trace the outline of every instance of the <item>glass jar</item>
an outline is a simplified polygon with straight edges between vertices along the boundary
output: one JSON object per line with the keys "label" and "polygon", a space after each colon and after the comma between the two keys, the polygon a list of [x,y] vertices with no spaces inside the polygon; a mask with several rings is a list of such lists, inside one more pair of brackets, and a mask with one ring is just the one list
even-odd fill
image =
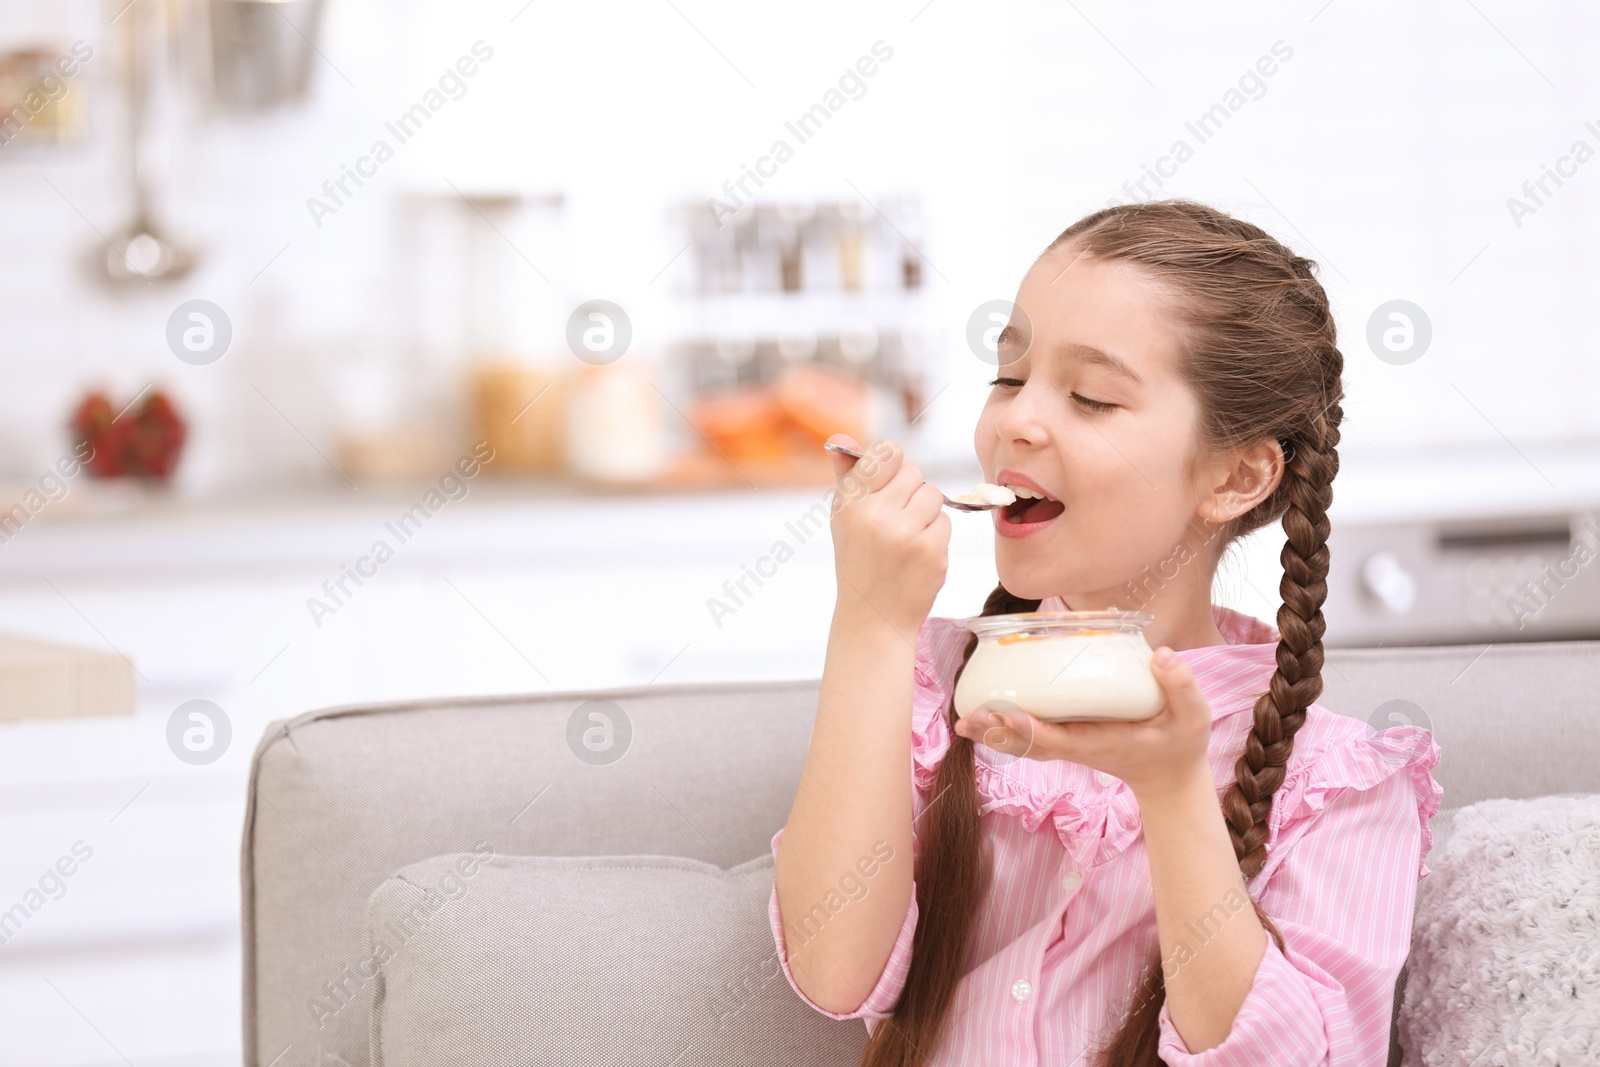
{"label": "glass jar", "polygon": [[1155,716],[1165,704],[1165,694],[1149,668],[1153,653],[1143,633],[1155,616],[1141,611],[1102,610],[1098,611],[1036,612],[975,617],[968,624],[979,640],[956,685],[953,703],[962,718],[984,705],[1003,711],[1018,707],[1045,721],[1141,720]]}

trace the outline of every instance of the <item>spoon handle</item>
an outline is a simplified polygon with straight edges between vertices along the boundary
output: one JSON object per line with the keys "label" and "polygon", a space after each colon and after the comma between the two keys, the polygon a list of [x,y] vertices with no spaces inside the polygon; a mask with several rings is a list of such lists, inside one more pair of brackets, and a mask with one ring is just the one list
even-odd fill
{"label": "spoon handle", "polygon": [[[954,501],[944,495],[943,500],[944,505],[955,510],[970,512],[986,512],[1001,506],[992,504],[971,504],[963,502]],[[862,452],[831,442],[825,442],[823,448],[859,459],[862,458]]]}

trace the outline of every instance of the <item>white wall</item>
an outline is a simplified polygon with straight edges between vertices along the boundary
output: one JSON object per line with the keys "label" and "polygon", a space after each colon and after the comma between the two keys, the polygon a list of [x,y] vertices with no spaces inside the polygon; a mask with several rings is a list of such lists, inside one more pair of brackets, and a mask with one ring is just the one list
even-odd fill
{"label": "white wall", "polygon": [[[119,118],[105,5],[10,1],[0,41],[86,36],[98,50],[74,89],[92,94],[94,140],[69,152],[7,156],[0,165],[0,368],[0,476],[36,476],[64,446],[60,427],[80,387],[98,380],[129,396],[151,379],[167,383],[189,407],[197,430],[181,478],[190,487],[335,478],[300,433],[323,445],[340,412],[328,389],[339,359],[370,350],[395,361],[421,398],[458,395],[455,247],[397,225],[401,194],[506,187],[568,195],[564,233],[515,232],[503,264],[550,352],[559,342],[554,328],[577,300],[603,294],[633,313],[641,355],[661,346],[684,265],[665,217],[667,204],[715,194],[879,39],[894,55],[762,191],[776,199],[916,189],[929,207],[929,325],[943,338],[930,449],[966,451],[984,370],[960,347],[960,328],[976,302],[1010,294],[1033,255],[1072,219],[1117,197],[1280,39],[1294,54],[1161,191],[1202,197],[1254,220],[1321,262],[1346,339],[1348,446],[1525,442],[1600,437],[1600,335],[1583,298],[1595,291],[1600,162],[1586,164],[1518,227],[1505,202],[1581,139],[1600,150],[1600,97],[1592,57],[1600,14],[1587,4],[1423,3],[1393,9],[1340,0],[1290,4],[926,3],[760,8],[701,0],[573,5],[505,0],[436,3],[330,0],[312,102],[298,110],[252,120],[215,116],[193,102],[169,106],[165,217],[207,246],[202,268],[175,286],[109,297],[85,279],[81,262],[124,217],[124,197],[113,181]],[[347,206],[315,227],[305,203],[480,38],[495,55]],[[221,303],[235,322],[234,349],[210,368],[182,365],[164,347],[163,324],[176,303],[198,295]],[[1433,349],[1409,367],[1380,363],[1363,340],[1370,311],[1396,296],[1420,303],[1434,322]]]}

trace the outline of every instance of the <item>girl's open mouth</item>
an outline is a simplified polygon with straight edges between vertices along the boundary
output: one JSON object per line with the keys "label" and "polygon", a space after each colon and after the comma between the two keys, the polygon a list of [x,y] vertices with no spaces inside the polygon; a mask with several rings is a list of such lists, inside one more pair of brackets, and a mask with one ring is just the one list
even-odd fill
{"label": "girl's open mouth", "polygon": [[1013,491],[1021,489],[1013,503],[995,510],[995,522],[997,533],[1007,537],[1026,537],[1043,529],[1064,512],[1064,504],[1028,487],[1008,485]]}
{"label": "girl's open mouth", "polygon": [[1028,525],[1050,521],[1064,512],[1064,504],[1057,500],[1019,498],[1015,502],[1000,509],[1001,521],[1009,525]]}
{"label": "girl's open mouth", "polygon": [[1022,525],[1022,523],[1048,523],[1053,518],[1067,510],[1067,506],[1060,501],[1028,501],[1020,499],[1000,509],[1000,517],[1012,525]]}

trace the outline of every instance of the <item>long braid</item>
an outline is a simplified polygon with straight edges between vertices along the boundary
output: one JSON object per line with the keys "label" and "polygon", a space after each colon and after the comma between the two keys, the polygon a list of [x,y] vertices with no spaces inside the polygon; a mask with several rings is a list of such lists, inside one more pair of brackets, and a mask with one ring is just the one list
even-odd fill
{"label": "long braid", "polygon": [[1321,608],[1327,597],[1329,508],[1339,462],[1337,448],[1342,410],[1336,400],[1295,445],[1286,472],[1289,506],[1282,518],[1286,541],[1280,557],[1284,572],[1280,587],[1282,602],[1277,617],[1280,639],[1276,650],[1277,666],[1268,691],[1259,698],[1254,709],[1254,724],[1235,767],[1235,782],[1223,797],[1223,813],[1245,879],[1253,877],[1266,862],[1267,821],[1275,791],[1282,785],[1296,734],[1306,719],[1306,710],[1322,692],[1324,618]]}

